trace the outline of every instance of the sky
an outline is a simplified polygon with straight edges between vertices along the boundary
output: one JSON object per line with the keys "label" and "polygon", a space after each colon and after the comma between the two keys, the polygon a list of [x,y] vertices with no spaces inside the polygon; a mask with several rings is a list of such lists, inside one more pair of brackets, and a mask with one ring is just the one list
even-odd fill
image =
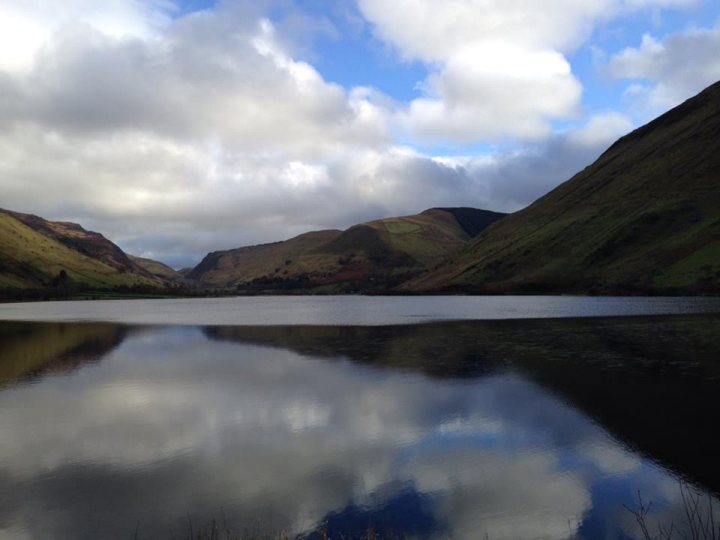
{"label": "sky", "polygon": [[518,211],[589,164],[616,139],[720,80],[720,0],[251,0],[0,0],[0,207],[78,223],[102,233],[132,254],[159,259],[176,267],[195,265],[207,252],[288,238],[309,230],[346,227],[367,220],[414,213],[436,206],[470,206],[499,211]]}

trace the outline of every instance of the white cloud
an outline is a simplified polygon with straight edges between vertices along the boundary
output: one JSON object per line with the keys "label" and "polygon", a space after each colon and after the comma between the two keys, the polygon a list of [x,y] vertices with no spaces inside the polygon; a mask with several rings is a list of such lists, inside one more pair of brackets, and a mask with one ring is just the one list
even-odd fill
{"label": "white cloud", "polygon": [[692,0],[553,0],[547,3],[528,0],[449,0],[441,3],[431,0],[399,0],[389,4],[382,0],[358,0],[361,11],[374,26],[378,37],[398,50],[403,58],[425,62],[432,72],[423,86],[425,95],[411,103],[401,118],[414,134],[421,138],[468,142],[491,138],[514,137],[524,139],[542,138],[550,132],[552,119],[578,116],[582,86],[573,73],[565,55],[585,41],[598,21],[607,20],[619,14],[646,7],[678,7],[692,4]]}
{"label": "white cloud", "polygon": [[398,48],[405,57],[430,62],[444,62],[469,44],[501,42],[531,50],[544,49],[563,50],[576,45],[590,32],[592,20],[603,13],[607,7],[607,0],[591,0],[583,3],[572,0],[556,0],[540,3],[529,0],[448,0],[440,3],[429,0],[398,0],[389,4],[381,0],[358,0],[361,11],[376,27],[378,36]]}
{"label": "white cloud", "polygon": [[167,260],[176,265],[188,265],[209,251],[286,238],[309,230],[344,226],[382,216],[413,213],[434,206],[475,206],[508,211],[522,207],[566,179],[596,158],[626,127],[623,117],[615,113],[593,119],[588,126],[518,150],[464,158],[431,158],[405,147],[373,148],[348,148],[326,159],[278,159],[274,154],[246,153],[221,144],[177,140],[136,131],[112,134],[48,133],[40,126],[18,125],[0,134],[0,173],[3,179],[3,204],[49,216],[78,220],[88,227],[101,231],[130,251]]}
{"label": "white cloud", "polygon": [[629,87],[629,94],[655,110],[674,106],[711,84],[720,80],[720,23],[711,28],[705,29],[694,29],[670,35],[663,40],[659,40],[647,34],[643,36],[641,45],[636,48],[627,48],[613,56],[610,62],[610,70],[614,77],[621,79],[634,79],[648,82],[642,85],[634,84]]}
{"label": "white cloud", "polygon": [[595,148],[602,145],[606,145],[623,135],[627,134],[633,127],[632,121],[627,115],[614,111],[609,111],[591,116],[586,125],[568,134],[569,137],[572,141],[584,146]]}
{"label": "white cloud", "polygon": [[10,77],[4,92],[16,100],[13,109],[17,119],[49,125],[66,132],[87,132],[96,137],[124,130],[140,130],[162,137],[194,141],[215,138],[232,147],[240,147],[245,151],[280,152],[286,155],[320,155],[348,143],[371,144],[383,140],[385,128],[383,114],[372,104],[372,94],[356,92],[349,95],[339,86],[326,82],[310,64],[292,60],[279,46],[274,38],[272,26],[264,20],[236,25],[226,13],[193,15],[173,26],[160,38],[151,40],[129,39],[117,40],[87,25],[67,27],[57,32],[38,53],[35,64],[28,74]]}
{"label": "white cloud", "polygon": [[[55,2],[6,2],[0,10],[0,29],[35,27],[16,48],[23,61],[0,61],[0,179],[3,206],[56,219],[73,220],[100,231],[133,253],[165,259],[175,265],[195,264],[207,251],[286,238],[313,229],[342,227],[383,216],[413,213],[434,206],[469,205],[507,211],[521,208],[586,165],[617,136],[632,127],[624,116],[611,112],[591,117],[587,126],[551,136],[551,119],[572,116],[581,124],[580,86],[565,55],[585,40],[598,18],[639,7],[638,2],[557,0],[552,3],[454,0],[444,3],[408,0],[390,4],[364,0],[359,5],[379,36],[407,57],[426,63],[430,71],[419,100],[398,104],[371,86],[344,88],[327,80],[307,61],[298,60],[294,44],[304,23],[295,21],[293,40],[282,34],[287,25],[264,19],[265,3],[227,2],[214,9],[180,16],[171,3],[116,0],[102,3],[76,0],[60,13]],[[501,145],[483,155],[462,159],[424,154],[408,146],[414,135],[431,141],[498,139]],[[506,138],[532,139],[519,146]],[[16,43],[9,33],[0,32],[0,38]]]}
{"label": "white cloud", "polygon": [[581,86],[571,73],[570,65],[561,54],[551,50],[525,50],[498,42],[491,44],[475,44],[458,50],[448,60],[441,71],[430,76],[426,84],[429,97],[414,99],[403,118],[412,131],[421,137],[432,139],[437,137],[461,141],[472,141],[481,138],[495,138],[511,136],[523,138],[541,138],[550,132],[549,118],[569,116],[576,109],[581,93]]}
{"label": "white cloud", "polygon": [[61,2],[49,2],[42,0],[25,0],[21,2],[11,0],[0,5],[0,70],[25,70],[31,66],[35,55],[54,32],[63,27],[81,22],[92,26],[107,35],[119,38],[131,36],[140,37],[149,37],[168,24],[170,13],[175,9],[171,0],[104,0],[100,2],[93,0],[65,0]]}
{"label": "white cloud", "polygon": [[[279,39],[272,24],[251,4],[227,4],[215,11],[192,13],[145,34],[143,25],[127,23],[128,33],[113,33],[94,19],[92,6],[78,2],[76,14],[49,26],[41,17],[42,42],[31,47],[28,63],[20,71],[0,65],[0,118],[5,128],[0,136],[3,205],[61,219],[78,219],[135,248],[134,238],[147,237],[149,242],[169,247],[168,233],[185,244],[185,253],[197,258],[210,249],[279,238],[309,225],[352,218],[352,188],[341,179],[328,177],[330,169],[358,154],[382,154],[389,143],[389,101],[370,87],[346,89],[326,81],[309,63],[295,60]],[[115,3],[133,14],[141,3]],[[312,216],[321,207],[326,215]],[[32,9],[23,14],[30,21]],[[156,251],[148,245],[142,252]],[[144,14],[152,22],[154,14]]]}

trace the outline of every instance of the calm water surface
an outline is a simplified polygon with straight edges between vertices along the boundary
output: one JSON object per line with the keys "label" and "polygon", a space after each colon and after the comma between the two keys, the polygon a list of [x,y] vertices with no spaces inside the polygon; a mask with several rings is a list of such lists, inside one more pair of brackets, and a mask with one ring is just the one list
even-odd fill
{"label": "calm water surface", "polygon": [[[682,486],[705,497],[720,493],[720,471],[713,439],[720,421],[720,315],[696,314],[661,316],[431,322],[407,325],[411,313],[432,320],[457,298],[435,308],[414,298],[394,309],[382,298],[374,327],[351,324],[358,317],[369,319],[364,298],[344,311],[330,301],[337,325],[298,325],[333,318],[314,306],[302,318],[296,305],[280,299],[227,301],[227,311],[247,322],[253,317],[238,312],[237,302],[248,301],[257,308],[258,325],[234,326],[228,323],[197,326],[59,322],[0,322],[0,539],[22,539],[187,538],[190,521],[196,531],[215,520],[233,531],[317,538],[320,530],[350,538],[372,528],[382,534],[403,534],[410,538],[559,538],[616,539],[642,538],[636,522],[623,505],[636,508],[638,491],[652,504],[649,525],[683,523]],[[172,301],[166,311],[131,315],[128,302],[24,305],[21,318],[50,306],[45,317],[84,318],[99,312],[122,318],[185,318],[176,307],[190,303]],[[578,309],[597,316],[610,304],[632,312],[649,308],[650,300],[601,300],[593,308],[577,299],[531,300],[533,313]],[[695,310],[693,300],[664,301],[682,313]],[[498,300],[508,310],[522,300]],[[484,309],[472,301],[462,314]],[[4,319],[14,308],[2,306]]]}
{"label": "calm water surface", "polygon": [[440,296],[426,297],[335,296],[262,296],[254,297],[153,300],[71,301],[0,304],[0,320],[51,321],[107,321],[138,324],[233,325],[284,325],[301,324],[324,325],[389,325],[448,320],[508,319],[700,313],[720,312],[720,297],[592,297],[570,296]]}

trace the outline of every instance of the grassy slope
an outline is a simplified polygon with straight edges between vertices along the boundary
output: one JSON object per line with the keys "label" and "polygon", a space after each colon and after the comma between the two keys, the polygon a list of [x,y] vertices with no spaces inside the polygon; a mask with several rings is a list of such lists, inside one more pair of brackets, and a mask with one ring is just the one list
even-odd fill
{"label": "grassy slope", "polygon": [[184,277],[178,272],[169,266],[161,262],[146,258],[129,255],[130,260],[141,268],[153,275],[164,279],[173,280],[180,280]]}
{"label": "grassy slope", "polygon": [[100,261],[121,271],[145,274],[144,270],[136,265],[122,249],[99,233],[87,230],[75,223],[66,222],[50,221],[35,215],[0,209],[0,212],[7,214],[21,222],[42,235],[57,241],[71,249],[89,257]]}
{"label": "grassy slope", "polygon": [[[437,209],[432,209],[417,215],[382,219],[355,226],[345,231],[320,231],[305,234],[284,242],[242,248],[209,254],[187,277],[197,279],[205,286],[231,286],[248,283],[258,279],[267,280],[270,289],[273,281],[292,280],[304,280],[298,287],[325,287],[329,292],[344,284],[356,284],[370,280],[400,279],[410,273],[418,273],[439,263],[466,243],[471,236],[450,211]],[[494,220],[503,215],[467,209],[471,219],[473,215]]]}
{"label": "grassy slope", "polygon": [[364,225],[377,231],[383,242],[393,250],[408,255],[413,261],[411,266],[426,267],[434,266],[456,251],[470,239],[470,235],[463,229],[452,214],[446,211],[434,209],[430,209],[417,215],[382,219]]}
{"label": "grassy slope", "polygon": [[263,276],[272,275],[287,276],[310,270],[309,266],[322,269],[322,262],[312,257],[306,257],[305,261],[300,261],[301,256],[338,236],[341,231],[327,230],[307,233],[285,241],[210,253],[199,265],[185,276],[189,279],[195,279],[206,286],[224,286],[249,281]]}
{"label": "grassy slope", "polygon": [[455,257],[436,271],[407,285],[406,290],[422,291],[457,290],[483,292],[528,291],[598,292],[631,291],[661,292],[678,291],[693,292],[720,291],[720,82],[675,109],[618,141],[593,164],[527,208],[488,228]]}
{"label": "grassy slope", "polygon": [[124,285],[144,285],[156,283],[146,277],[121,271],[105,263],[82,254],[53,239],[38,232],[8,214],[0,212],[0,288],[45,288],[61,270],[65,270],[72,281],[98,287],[112,287]]}

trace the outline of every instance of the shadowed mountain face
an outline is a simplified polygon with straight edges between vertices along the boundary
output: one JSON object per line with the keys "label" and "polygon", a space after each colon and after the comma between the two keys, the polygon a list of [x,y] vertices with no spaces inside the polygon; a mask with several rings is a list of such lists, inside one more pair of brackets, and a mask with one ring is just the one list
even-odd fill
{"label": "shadowed mountain face", "polygon": [[617,141],[593,164],[527,208],[512,215],[482,232],[458,254],[435,271],[405,286],[407,291],[466,291],[470,292],[543,291],[611,293],[643,291],[657,293],[681,291],[691,293],[720,291],[720,82],[661,117]]}
{"label": "shadowed mountain face", "polygon": [[708,438],[720,421],[720,409],[715,405],[720,386],[720,340],[720,315],[658,317],[507,321],[457,322],[390,327],[212,327],[204,330],[211,339],[285,348],[310,357],[348,358],[355,362],[384,368],[421,372],[433,377],[470,378],[517,370],[585,412],[631,447],[720,494],[720,468],[713,449],[708,446]]}
{"label": "shadowed mountain face", "polygon": [[43,288],[64,286],[72,283],[95,287],[104,287],[144,285],[161,285],[163,281],[134,262],[116,245],[100,234],[86,230],[74,223],[48,221],[37,216],[0,209],[0,288]]}
{"label": "shadowed mountain face", "polygon": [[344,231],[332,230],[312,232],[281,242],[210,253],[188,276],[204,286],[223,287],[231,286],[250,291],[273,290],[302,290],[313,289],[326,292],[349,292],[383,290],[438,264],[462,247],[466,242],[492,223],[502,218],[504,214],[469,208],[438,208],[428,210],[417,215],[383,219],[354,226]]}

